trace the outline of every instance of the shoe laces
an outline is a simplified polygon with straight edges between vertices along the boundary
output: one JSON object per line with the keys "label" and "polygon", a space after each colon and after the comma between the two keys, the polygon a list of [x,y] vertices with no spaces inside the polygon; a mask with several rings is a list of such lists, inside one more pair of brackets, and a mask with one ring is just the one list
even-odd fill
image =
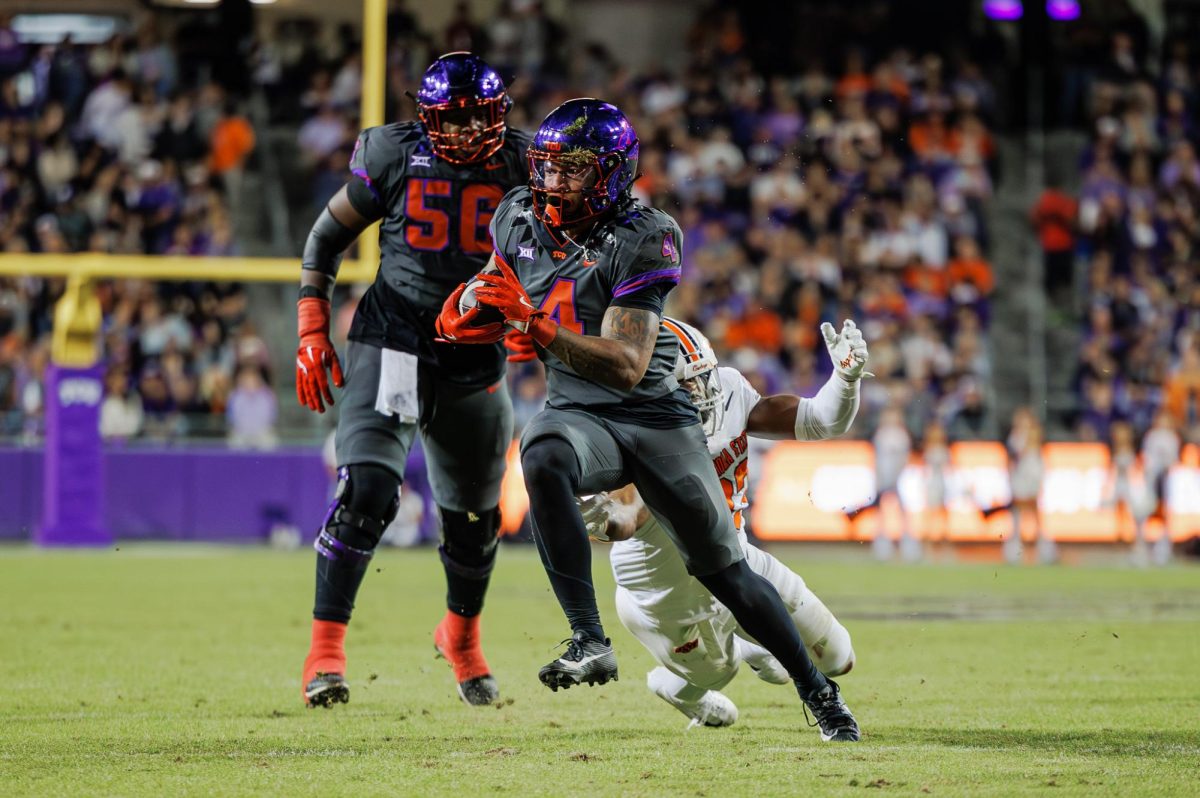
{"label": "shoe laces", "polygon": [[[809,701],[802,702],[807,725],[811,727],[820,726],[827,730],[848,726],[854,723],[853,717],[840,697],[840,691],[832,680],[828,680],[833,687],[826,696],[811,698],[811,705]],[[808,715],[811,707],[815,720]]]}
{"label": "shoe laces", "polygon": [[580,661],[586,656],[585,645],[590,638],[580,638],[573,636],[564,640],[560,641],[559,646],[566,645],[566,650],[560,657],[560,659],[576,662]]}

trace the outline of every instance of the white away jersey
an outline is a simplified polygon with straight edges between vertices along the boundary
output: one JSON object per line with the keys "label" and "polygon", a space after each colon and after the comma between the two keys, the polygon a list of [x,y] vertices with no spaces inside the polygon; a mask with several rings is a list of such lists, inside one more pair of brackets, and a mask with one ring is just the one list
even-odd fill
{"label": "white away jersey", "polygon": [[717,433],[708,439],[708,448],[727,500],[728,506],[734,517],[734,524],[740,536],[744,534],[744,521],[743,512],[748,508],[747,491],[748,457],[747,424],[750,413],[761,399],[761,395],[754,389],[741,373],[732,368],[718,367],[718,374],[722,387],[725,408],[721,426]]}

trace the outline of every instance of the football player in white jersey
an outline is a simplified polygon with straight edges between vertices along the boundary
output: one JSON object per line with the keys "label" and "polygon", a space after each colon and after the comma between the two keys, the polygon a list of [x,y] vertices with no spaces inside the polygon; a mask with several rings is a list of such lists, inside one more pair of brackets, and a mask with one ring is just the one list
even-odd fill
{"label": "football player in white jersey", "polygon": [[[617,585],[616,605],[621,621],[661,663],[647,675],[648,689],[690,718],[693,725],[728,726],[737,721],[737,706],[719,690],[731,681],[744,661],[762,680],[783,685],[791,681],[785,669],[766,650],[752,642],[733,617],[686,569],[683,560],[632,485],[580,501],[589,534],[600,540],[615,541],[610,559]],[[699,409],[711,456],[722,483],[746,559],[753,571],[773,584],[782,597],[817,668],[829,677],[848,673],[855,661],[849,633],[798,576],[775,558],[749,544],[744,527],[747,506],[748,435],[771,439],[824,440],[847,432],[859,407],[859,385],[868,357],[865,341],[853,321],[847,320],[839,334],[828,322],[820,327],[834,365],[834,373],[814,398],[785,395],[762,397],[736,369],[720,367],[708,341],[696,328],[666,317],[662,324],[680,339],[676,375]]]}

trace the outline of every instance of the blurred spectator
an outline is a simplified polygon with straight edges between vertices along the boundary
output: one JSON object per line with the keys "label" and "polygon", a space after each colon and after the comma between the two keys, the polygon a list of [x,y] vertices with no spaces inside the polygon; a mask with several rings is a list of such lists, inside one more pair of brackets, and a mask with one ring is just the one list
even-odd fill
{"label": "blurred spectator", "polygon": [[994,514],[1006,511],[1010,513],[1013,528],[1003,544],[1003,555],[1010,564],[1021,564],[1024,560],[1024,541],[1023,524],[1032,520],[1039,561],[1046,565],[1058,560],[1057,547],[1053,540],[1044,534],[1039,504],[1039,499],[1044,473],[1044,466],[1042,457],[1043,433],[1040,423],[1029,408],[1021,407],[1014,412],[1011,429],[1006,444],[1009,460],[1010,501],[1003,505],[982,509],[983,516],[988,519]]}
{"label": "blurred spectator", "polygon": [[455,7],[454,16],[445,28],[444,34],[445,48],[447,52],[465,51],[478,52],[486,52],[487,44],[483,30],[471,18],[470,4],[466,2],[458,2]]}
{"label": "blurred spectator", "polygon": [[100,408],[100,435],[106,439],[128,440],[135,437],[141,432],[143,421],[143,410],[140,396],[129,387],[128,375],[123,369],[117,368],[109,371],[105,379],[105,395]]}
{"label": "blurred spectator", "polygon": [[225,104],[223,113],[213,126],[210,136],[210,149],[209,168],[212,174],[222,181],[232,216],[239,217],[242,204],[242,187],[246,162],[255,148],[255,136],[253,128],[248,120],[238,113],[236,103],[230,101]]}
{"label": "blurred spectator", "polygon": [[277,439],[275,429],[278,409],[276,395],[263,380],[261,370],[253,366],[243,366],[237,372],[236,385],[230,394],[226,411],[229,422],[229,443],[236,448],[248,448],[265,449],[274,447]]}
{"label": "blurred spectator", "polygon": [[1073,229],[1077,208],[1075,200],[1051,182],[1043,191],[1034,208],[1031,217],[1043,254],[1043,275],[1044,287],[1052,301],[1062,298],[1063,289],[1071,287],[1074,277],[1074,238]]}
{"label": "blurred spectator", "polygon": [[922,553],[920,544],[912,535],[908,513],[899,490],[899,479],[908,462],[911,451],[911,438],[905,425],[903,415],[898,407],[891,407],[881,414],[878,427],[872,439],[875,456],[875,496],[869,504],[847,511],[846,516],[852,523],[861,513],[872,509],[876,511],[877,524],[872,546],[873,556],[882,561],[891,559],[897,545],[888,531],[883,504],[884,496],[892,496],[901,519],[901,530],[898,540],[901,555],[904,560],[911,562],[921,559]]}

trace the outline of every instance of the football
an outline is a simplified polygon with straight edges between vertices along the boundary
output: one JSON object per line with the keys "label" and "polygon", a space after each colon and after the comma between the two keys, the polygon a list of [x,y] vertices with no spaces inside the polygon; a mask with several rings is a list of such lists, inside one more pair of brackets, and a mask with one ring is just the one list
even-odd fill
{"label": "football", "polygon": [[[468,282],[466,287],[459,299],[458,310],[460,314],[464,314],[469,310],[477,306],[475,294],[476,289],[485,285],[483,281],[478,279],[478,275]],[[481,326],[493,323],[502,323],[504,319],[502,312],[495,308],[485,306],[475,318],[472,326]],[[479,274],[500,274],[499,268],[492,266],[488,266]]]}

